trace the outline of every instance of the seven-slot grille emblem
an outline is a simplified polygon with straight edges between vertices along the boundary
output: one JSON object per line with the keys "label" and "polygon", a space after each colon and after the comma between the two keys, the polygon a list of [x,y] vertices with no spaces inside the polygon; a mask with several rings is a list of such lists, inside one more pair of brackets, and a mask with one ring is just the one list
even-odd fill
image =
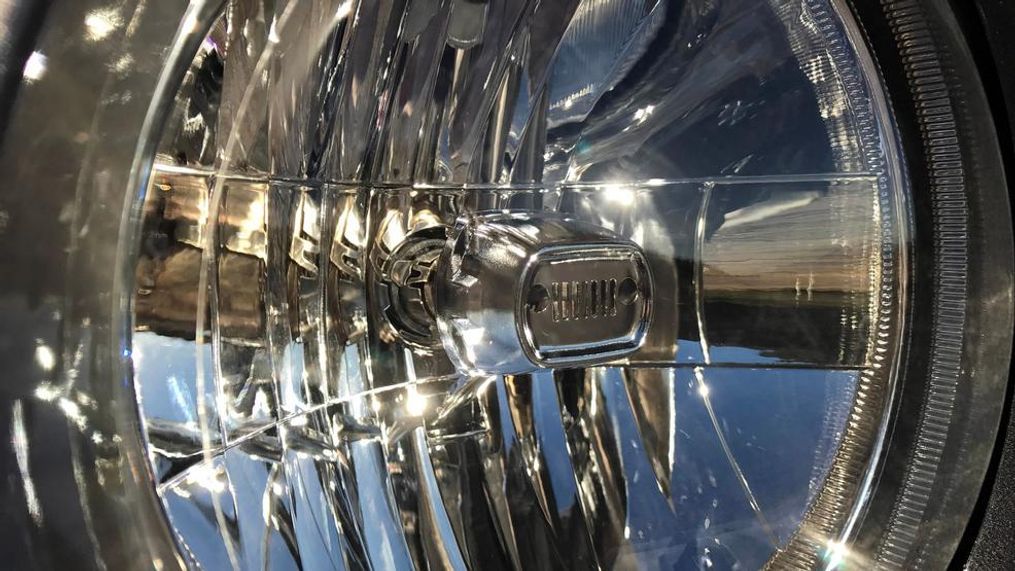
{"label": "seven-slot grille emblem", "polygon": [[537,255],[525,279],[527,295],[519,318],[525,333],[523,347],[538,364],[557,366],[606,359],[610,356],[627,354],[639,347],[647,329],[651,313],[651,279],[644,256],[635,244],[618,240],[607,244],[555,246]]}
{"label": "seven-slot grille emblem", "polygon": [[580,320],[615,317],[617,313],[617,297],[618,283],[616,279],[552,282],[550,289],[552,318],[554,322],[570,320]]}

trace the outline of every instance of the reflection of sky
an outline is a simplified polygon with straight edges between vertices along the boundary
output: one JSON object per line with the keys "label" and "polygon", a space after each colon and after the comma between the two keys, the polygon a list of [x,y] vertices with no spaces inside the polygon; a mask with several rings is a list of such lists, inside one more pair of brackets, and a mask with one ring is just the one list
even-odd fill
{"label": "reflection of sky", "polygon": [[[657,485],[627,400],[619,369],[607,374],[601,381],[607,407],[623,467],[627,496],[627,539],[632,545],[617,563],[622,566],[637,564],[646,568],[730,568],[735,562],[742,568],[759,568],[775,552],[722,448],[691,368],[676,369],[675,403],[676,455],[671,482],[672,495],[668,501]],[[852,402],[857,372],[836,370],[706,367],[703,375],[720,430],[778,542],[783,546],[800,522],[802,515],[821,483],[835,451]],[[550,474],[567,475],[573,473],[568,455],[546,454]],[[745,359],[757,352],[744,348],[729,348]]]}
{"label": "reflection of sky", "polygon": [[[784,362],[781,358],[765,354],[760,350],[754,348],[735,346],[709,346],[710,361],[714,363],[738,363],[761,364],[774,364]],[[679,339],[679,350],[674,362],[682,364],[703,364],[705,360],[701,344],[695,339]]]}
{"label": "reflection of sky", "polygon": [[[619,550],[618,566],[691,569],[761,566],[775,551],[722,447],[701,395],[708,395],[718,427],[777,541],[783,546],[796,529],[807,506],[821,484],[837,445],[854,396],[856,373],[852,371],[793,368],[760,368],[773,360],[750,348],[726,346],[712,356],[715,360],[758,364],[759,368],[710,366],[702,369],[707,391],[700,390],[691,367],[677,367],[674,377],[675,457],[668,498],[659,488],[626,393],[625,380],[618,369],[611,369],[599,380],[613,440],[608,446],[617,450],[626,492],[626,546]],[[196,426],[195,343],[141,332],[135,335],[135,353],[145,416]],[[555,491],[575,490],[574,471],[568,453],[552,453],[567,450],[555,389],[549,376],[541,376],[533,386],[534,411],[543,455]],[[198,552],[214,552],[220,540],[206,499],[202,508],[172,493],[167,500],[173,520]],[[383,473],[358,469],[355,478],[360,491],[383,488]],[[252,474],[234,464],[243,457],[243,464],[263,462],[236,450],[228,462],[232,479],[248,480]],[[246,496],[263,489],[262,482],[233,482],[234,492]],[[573,494],[554,496],[561,514],[572,508]],[[213,380],[210,347],[202,348],[202,358],[209,381]],[[378,529],[366,539],[382,544],[395,529]],[[240,558],[252,558],[249,544],[254,535],[241,539]],[[264,524],[258,513],[257,521],[241,523],[252,534]],[[241,504],[261,506],[261,498],[236,498]],[[214,386],[210,381],[206,393],[213,404]],[[262,481],[269,465],[258,469]],[[208,529],[210,534],[194,534],[198,528]],[[327,515],[317,525],[330,525]],[[357,465],[378,467],[367,460]],[[183,479],[176,487],[189,485]],[[232,506],[232,497],[222,500]]]}
{"label": "reflection of sky", "polygon": [[717,363],[754,363],[758,364],[775,363],[779,363],[783,359],[776,357],[763,355],[762,351],[753,348],[733,346],[710,346],[709,351],[711,361]]}
{"label": "reflection of sky", "polygon": [[[591,109],[603,93],[612,87],[628,70],[646,49],[665,15],[665,5],[649,10],[656,3],[636,0],[624,2],[582,2],[561,42],[549,87],[549,111],[547,120],[551,127],[567,120],[583,118]],[[609,22],[609,26],[597,26],[592,22]]]}
{"label": "reflection of sky", "polygon": [[[135,363],[136,382],[140,395],[142,407],[146,417],[198,426],[197,407],[197,351],[195,341],[163,336],[149,332],[136,332],[133,339],[133,356]],[[205,391],[210,412],[214,407],[215,381],[211,345],[207,343],[201,346],[200,363],[204,367]]]}
{"label": "reflection of sky", "polygon": [[709,387],[709,396],[722,430],[754,494],[780,541],[785,542],[796,528],[799,517],[823,479],[839,441],[852,403],[857,375],[855,371],[828,370],[711,368],[706,370],[705,377]]}
{"label": "reflection of sky", "polygon": [[[532,394],[535,425],[539,427],[538,434],[540,448],[544,450],[566,450],[566,436],[560,422],[560,407],[552,374],[543,372],[538,374],[532,385]],[[554,490],[574,490],[573,470],[569,459],[566,455],[548,454],[544,456],[546,462],[552,466],[548,470],[551,480],[551,484]],[[559,492],[555,496],[558,512],[563,513],[570,509],[572,498]]]}
{"label": "reflection of sky", "polygon": [[[823,480],[852,406],[857,376],[857,371],[823,369],[728,367],[703,367],[702,378],[708,389],[702,391],[691,367],[678,367],[674,374],[675,458],[668,499],[659,488],[627,397],[621,369],[607,369],[599,381],[610,432],[604,445],[619,455],[626,501],[625,547],[619,548],[617,566],[655,569],[760,568],[776,549],[747,499],[746,493],[724,450],[702,396],[706,396],[713,409],[720,430],[779,547],[786,545]],[[554,453],[567,448],[559,422],[559,405],[550,375],[539,375],[532,384],[537,431],[554,491],[576,490],[569,453]],[[738,359],[748,360],[759,356],[755,350],[728,347]],[[556,495],[558,511],[569,509],[572,496]]]}

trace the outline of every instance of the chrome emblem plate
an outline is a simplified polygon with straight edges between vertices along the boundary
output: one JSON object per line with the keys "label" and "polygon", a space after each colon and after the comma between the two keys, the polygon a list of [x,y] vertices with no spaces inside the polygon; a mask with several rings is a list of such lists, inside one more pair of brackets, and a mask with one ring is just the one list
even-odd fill
{"label": "chrome emblem plate", "polygon": [[525,276],[525,289],[529,294],[519,316],[519,322],[523,324],[523,348],[535,362],[556,366],[582,363],[626,354],[639,347],[647,330],[651,314],[651,280],[644,257],[636,245],[619,240],[611,244],[572,245],[546,248],[538,253]]}
{"label": "chrome emblem plate", "polygon": [[449,235],[430,284],[431,306],[445,351],[460,370],[489,374],[521,374],[544,368],[585,366],[616,361],[640,349],[651,322],[653,291],[652,281],[645,255],[637,244],[596,225],[553,213],[501,212],[476,213],[459,219]]}

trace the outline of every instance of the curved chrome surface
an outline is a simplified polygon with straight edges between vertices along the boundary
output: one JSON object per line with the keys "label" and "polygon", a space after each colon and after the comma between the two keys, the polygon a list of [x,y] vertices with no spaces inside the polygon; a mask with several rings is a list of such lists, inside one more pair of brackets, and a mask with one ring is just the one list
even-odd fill
{"label": "curved chrome surface", "polygon": [[460,372],[466,374],[523,374],[546,368],[564,368],[609,363],[636,352],[644,343],[652,318],[652,280],[644,253],[637,244],[588,223],[565,216],[506,210],[461,217],[447,239],[432,279],[433,313],[446,351]]}

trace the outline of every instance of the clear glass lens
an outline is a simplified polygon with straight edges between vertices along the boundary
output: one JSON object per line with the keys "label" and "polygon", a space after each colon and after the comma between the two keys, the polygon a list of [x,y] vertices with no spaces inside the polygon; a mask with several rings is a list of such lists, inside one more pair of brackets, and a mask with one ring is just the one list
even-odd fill
{"label": "clear glass lens", "polygon": [[413,0],[281,2],[230,0],[193,60],[162,138],[144,204],[133,335],[135,378],[157,487],[185,557],[203,568],[699,568],[834,563],[856,507],[861,506],[870,462],[878,447],[902,329],[904,202],[891,128],[869,57],[852,42],[853,23],[831,0]]}

